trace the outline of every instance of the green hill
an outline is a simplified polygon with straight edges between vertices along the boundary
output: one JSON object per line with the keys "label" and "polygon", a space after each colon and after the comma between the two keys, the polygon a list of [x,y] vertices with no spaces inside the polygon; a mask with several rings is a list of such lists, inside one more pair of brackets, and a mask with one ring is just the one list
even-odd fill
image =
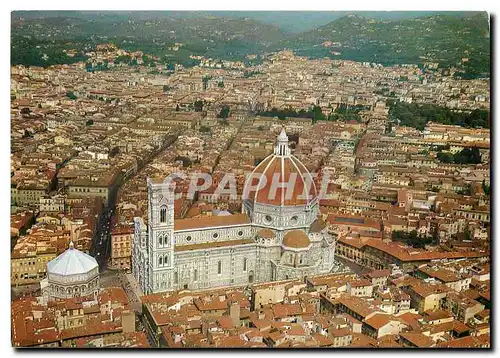
{"label": "green hill", "polygon": [[[367,19],[358,15],[348,15],[316,29],[298,35],[281,42],[276,48],[286,47],[294,50],[300,54],[315,57],[329,56],[329,57],[387,64],[437,62],[443,67],[456,66],[463,67],[465,71],[479,75],[483,73],[489,73],[490,41],[488,17],[486,13],[480,13],[472,16],[462,17],[444,15],[398,20],[379,20]],[[470,63],[462,63],[463,58],[468,58]]]}
{"label": "green hill", "polygon": [[[249,53],[261,53],[275,51],[286,48],[293,49],[297,54],[312,57],[325,57],[391,64],[437,62],[443,67],[459,67],[466,77],[489,75],[490,59],[490,41],[488,17],[487,13],[475,13],[469,16],[443,15],[398,19],[368,19],[359,15],[344,16],[314,30],[293,34],[286,33],[276,26],[259,22],[252,18],[222,17],[211,14],[193,13],[188,16],[174,16],[167,13],[93,12],[52,12],[48,15],[42,12],[13,12],[11,30],[12,47],[11,60],[12,64],[39,65],[75,61],[81,57],[71,58],[64,56],[63,49],[77,49],[82,54],[97,44],[110,41],[127,50],[140,50],[153,55],[166,56],[173,61],[189,65],[195,63],[189,59],[189,55],[201,55],[214,58],[241,60]],[[173,53],[168,51],[168,47],[177,42],[185,44],[180,51]],[[43,54],[48,54],[50,60],[42,60]]]}

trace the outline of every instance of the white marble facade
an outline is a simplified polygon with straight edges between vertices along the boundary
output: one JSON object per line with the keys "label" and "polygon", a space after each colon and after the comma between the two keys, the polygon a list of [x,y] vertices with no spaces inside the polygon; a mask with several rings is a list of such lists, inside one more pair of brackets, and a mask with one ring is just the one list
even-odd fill
{"label": "white marble facade", "polygon": [[[164,183],[155,183],[148,179],[148,198],[149,202],[147,226],[141,218],[135,218],[135,232],[133,242],[132,265],[133,274],[145,294],[184,289],[193,290],[235,285],[240,286],[256,283],[295,278],[330,272],[334,266],[335,246],[335,238],[328,232],[319,218],[318,198],[314,187],[314,195],[306,201],[291,205],[289,200],[277,203],[258,200],[256,195],[244,201],[241,214],[200,219],[190,219],[174,220],[173,202],[163,193],[167,190]],[[310,175],[302,164],[290,152],[286,135],[283,131],[278,138],[277,145],[274,152],[266,161],[278,160],[303,174]]]}

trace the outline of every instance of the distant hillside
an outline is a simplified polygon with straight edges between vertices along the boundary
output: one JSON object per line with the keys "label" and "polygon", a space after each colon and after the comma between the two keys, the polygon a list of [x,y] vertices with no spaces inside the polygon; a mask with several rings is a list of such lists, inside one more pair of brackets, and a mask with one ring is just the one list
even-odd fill
{"label": "distant hillside", "polygon": [[[277,27],[260,23],[250,19],[241,19],[206,16],[194,18],[181,18],[165,16],[156,19],[138,20],[125,13],[102,13],[94,15],[87,13],[83,14],[72,12],[67,16],[59,16],[55,13],[51,16],[40,17],[33,13],[28,18],[14,12],[12,22],[12,63],[40,64],[32,61],[26,63],[26,59],[34,59],[47,52],[53,53],[56,46],[61,53],[63,49],[74,48],[78,49],[87,48],[96,44],[110,41],[127,50],[141,50],[147,53],[160,56],[167,56],[177,62],[189,65],[191,54],[217,58],[242,59],[249,53],[261,51],[285,38],[284,33]],[[173,52],[167,49],[177,42],[183,44],[180,50]],[[41,45],[38,49],[32,47],[36,44]]]}
{"label": "distant hillside", "polygon": [[377,62],[386,64],[405,63],[439,62],[443,66],[457,65],[462,66],[462,58],[468,58],[469,62],[464,64],[464,68],[477,74],[489,72],[490,42],[488,18],[486,12],[467,17],[462,17],[443,15],[400,20],[378,20],[368,19],[358,15],[349,15],[331,22],[314,30],[302,33],[288,39],[278,44],[277,48],[287,47],[295,50],[301,54],[314,57],[321,57],[326,56],[359,61]]}
{"label": "distant hillside", "polygon": [[[489,73],[490,45],[488,17],[486,13],[475,13],[465,17],[460,13],[388,20],[383,18],[406,15],[389,12],[367,12],[378,19],[369,19],[356,14],[344,16],[314,30],[293,34],[285,32],[278,27],[287,18],[294,20],[302,12],[285,12],[280,16],[275,13],[277,26],[270,25],[272,12],[130,12],[124,11],[114,12],[70,11],[38,12],[12,12],[12,42],[11,63],[16,64],[39,65],[76,61],[82,57],[67,58],[62,50],[75,49],[79,51],[80,56],[96,44],[110,41],[127,50],[140,50],[188,66],[197,63],[189,58],[190,54],[222,59],[243,60],[248,53],[261,53],[290,48],[300,55],[315,57],[328,57],[381,63],[385,64],[439,62],[441,67],[458,66],[469,78]],[[322,21],[338,12],[308,12],[312,16],[307,20],[300,20],[302,25],[311,26],[310,22]],[[168,50],[175,43],[183,43],[182,47],[176,51]],[[44,56],[48,54],[49,60],[41,60]],[[236,17],[246,14],[252,17]],[[226,17],[216,16],[226,13]],[[268,23],[259,22],[256,18]]]}
{"label": "distant hillside", "polygon": [[208,11],[216,16],[233,17],[248,17],[260,22],[276,26],[289,33],[298,33],[308,31],[325,25],[337,19],[350,14],[355,14],[363,16],[368,19],[385,20],[405,19],[426,16],[436,15],[440,14],[458,17],[469,16],[474,12],[454,11],[359,11]]}

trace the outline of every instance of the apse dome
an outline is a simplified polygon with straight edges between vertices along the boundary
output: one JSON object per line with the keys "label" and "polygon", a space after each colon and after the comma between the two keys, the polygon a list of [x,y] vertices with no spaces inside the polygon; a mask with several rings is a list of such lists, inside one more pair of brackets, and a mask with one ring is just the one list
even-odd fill
{"label": "apse dome", "polygon": [[304,249],[308,248],[310,246],[311,242],[308,236],[304,231],[300,230],[292,230],[285,234],[282,242],[282,246],[287,249],[297,250]]}

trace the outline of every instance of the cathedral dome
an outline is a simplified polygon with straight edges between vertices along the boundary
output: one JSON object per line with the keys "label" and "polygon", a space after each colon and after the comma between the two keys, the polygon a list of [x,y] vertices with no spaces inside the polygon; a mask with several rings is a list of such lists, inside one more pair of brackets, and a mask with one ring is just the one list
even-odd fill
{"label": "cathedral dome", "polygon": [[254,170],[246,185],[244,193],[248,194],[246,198],[254,203],[277,206],[307,206],[317,195],[316,188],[311,175],[305,166],[295,157],[291,153],[288,143],[288,137],[283,129],[277,139],[277,144],[273,153],[262,161]]}
{"label": "cathedral dome", "polygon": [[300,230],[293,230],[286,233],[283,239],[282,245],[285,247],[294,249],[298,249],[307,248],[310,244],[310,240],[308,236],[304,231]]}

